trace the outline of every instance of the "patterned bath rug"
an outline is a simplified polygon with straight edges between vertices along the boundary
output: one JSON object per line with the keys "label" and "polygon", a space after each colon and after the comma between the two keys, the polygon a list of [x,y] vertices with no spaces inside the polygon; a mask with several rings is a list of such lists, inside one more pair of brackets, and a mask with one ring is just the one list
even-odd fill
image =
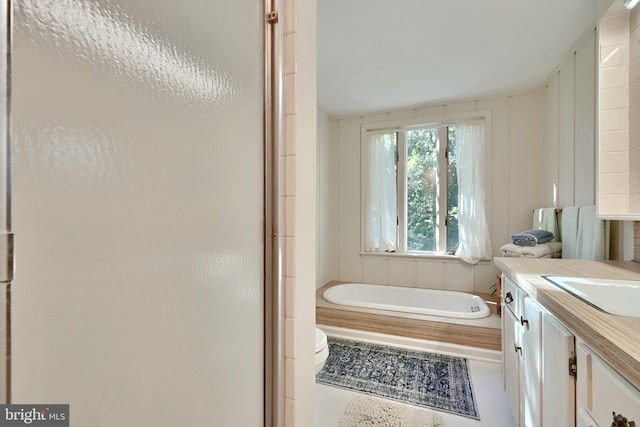
{"label": "patterned bath rug", "polygon": [[352,399],[338,425],[338,427],[443,427],[444,423],[440,415],[437,413],[428,409],[422,408],[365,395],[357,395]]}
{"label": "patterned bath rug", "polygon": [[479,418],[469,371],[467,359],[453,356],[438,354],[328,337],[329,355],[325,365],[315,378],[318,383],[356,391],[367,394],[464,416],[475,419]]}

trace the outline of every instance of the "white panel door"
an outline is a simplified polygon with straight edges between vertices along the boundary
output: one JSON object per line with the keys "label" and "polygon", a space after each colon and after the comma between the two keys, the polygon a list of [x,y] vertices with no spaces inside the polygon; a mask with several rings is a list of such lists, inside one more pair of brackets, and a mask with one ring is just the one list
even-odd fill
{"label": "white panel door", "polygon": [[263,213],[264,11],[260,1],[234,0],[55,0],[14,0],[13,87],[14,227],[19,244],[16,253],[18,272],[13,286],[12,327],[13,402],[25,403],[69,403],[73,426],[257,426],[263,424]]}

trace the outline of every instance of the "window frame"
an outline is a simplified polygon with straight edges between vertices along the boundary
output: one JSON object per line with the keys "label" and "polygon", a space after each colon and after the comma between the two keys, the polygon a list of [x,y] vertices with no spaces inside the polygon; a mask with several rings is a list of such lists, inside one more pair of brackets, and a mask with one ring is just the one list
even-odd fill
{"label": "window frame", "polygon": [[[366,123],[361,125],[360,150],[360,173],[361,177],[360,188],[360,254],[364,256],[380,256],[417,258],[458,258],[453,254],[447,252],[447,228],[439,225],[446,222],[448,209],[438,209],[437,246],[437,252],[415,251],[407,251],[407,208],[406,195],[407,191],[406,170],[406,140],[402,131],[407,131],[415,129],[434,128],[439,128],[438,179],[445,184],[438,187],[445,189],[437,197],[438,206],[447,206],[447,194],[448,179],[447,168],[440,167],[447,164],[446,154],[448,141],[447,126],[454,126],[468,120],[479,119],[484,121],[485,127],[485,137],[487,154],[485,161],[487,165],[491,163],[491,146],[490,142],[491,128],[491,111],[475,111],[467,113],[454,114],[405,120]],[[398,132],[397,147],[397,178],[403,178],[403,185],[397,185],[398,191],[398,213],[397,252],[373,252],[365,250],[366,228],[366,194],[365,190],[367,165],[366,152],[367,137],[370,132],[385,132]],[[491,200],[490,168],[485,166],[486,199]]]}

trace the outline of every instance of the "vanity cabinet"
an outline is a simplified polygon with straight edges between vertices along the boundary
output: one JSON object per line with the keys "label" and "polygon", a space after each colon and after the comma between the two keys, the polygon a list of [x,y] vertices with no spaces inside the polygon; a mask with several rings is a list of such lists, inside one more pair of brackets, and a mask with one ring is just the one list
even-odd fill
{"label": "vanity cabinet", "polygon": [[511,410],[517,425],[521,427],[554,427],[558,426],[611,427],[613,413],[620,414],[640,426],[640,392],[614,369],[598,354],[542,306],[514,281],[509,277],[503,274],[502,315],[503,337],[503,365],[504,387]]}
{"label": "vanity cabinet", "polygon": [[[517,411],[526,412],[526,400],[541,401],[540,425],[547,427],[574,425],[581,427],[608,427],[612,425],[614,412],[623,416],[640,427],[640,318],[610,314],[591,305],[563,290],[545,277],[549,275],[582,278],[640,281],[640,274],[612,264],[585,260],[568,260],[505,258],[496,257],[493,262],[503,273],[504,341],[503,345],[505,388]],[[520,371],[530,368],[519,355],[517,377],[509,366],[514,340],[522,349],[524,356],[528,354],[519,332],[509,333],[509,329],[524,328],[520,321],[516,323],[515,313],[527,306],[524,297],[531,297],[542,309],[542,320],[540,346],[541,361],[539,366],[541,374],[540,394],[534,390],[530,398],[528,390],[518,384],[518,394],[512,394],[513,383],[522,384],[526,374]],[[567,345],[575,351],[575,360],[562,354]],[[515,415],[519,426],[526,425],[527,416]],[[571,365],[575,365],[576,376],[566,375]],[[514,302],[506,296],[510,289]],[[562,407],[571,408],[563,414]],[[511,309],[510,317],[504,316]]]}
{"label": "vanity cabinet", "polygon": [[517,425],[529,427],[550,426],[575,426],[575,386],[569,362],[575,355],[574,335],[507,276],[503,276],[503,363],[504,385],[511,411]]}

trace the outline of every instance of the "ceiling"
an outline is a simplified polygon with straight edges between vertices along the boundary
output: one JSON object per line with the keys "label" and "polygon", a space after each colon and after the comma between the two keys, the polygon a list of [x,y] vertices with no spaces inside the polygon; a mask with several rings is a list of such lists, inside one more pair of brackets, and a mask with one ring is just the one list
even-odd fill
{"label": "ceiling", "polygon": [[421,105],[517,92],[541,87],[572,47],[590,28],[594,28],[598,16],[611,4],[612,0],[400,0],[394,2],[378,0],[317,0],[318,20],[318,105],[332,116],[345,116],[377,111],[384,111]]}

